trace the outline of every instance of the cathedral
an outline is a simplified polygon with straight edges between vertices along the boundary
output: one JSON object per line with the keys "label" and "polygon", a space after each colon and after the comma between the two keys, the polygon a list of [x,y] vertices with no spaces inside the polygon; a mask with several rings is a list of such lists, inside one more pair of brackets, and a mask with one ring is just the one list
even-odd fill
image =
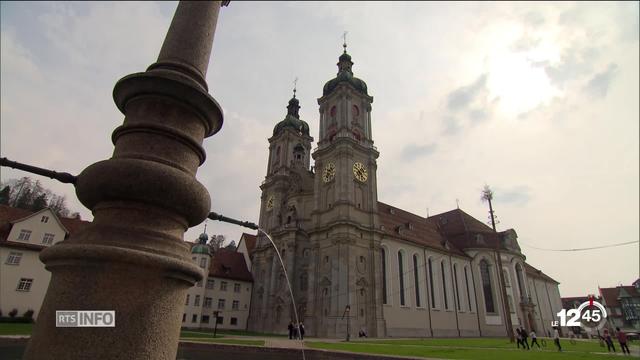
{"label": "cathedral", "polygon": [[[317,147],[313,148],[308,124],[299,117],[299,100],[295,96],[289,101],[285,118],[276,124],[269,140],[269,153],[265,179],[260,186],[262,191],[259,224],[272,237],[280,252],[291,283],[296,309],[308,335],[320,337],[343,338],[364,331],[370,337],[433,337],[506,336],[508,323],[546,335],[562,306],[557,282],[526,262],[513,228],[499,233],[458,208],[425,218],[379,201],[377,187],[379,150],[374,146],[372,127],[372,98],[364,81],[354,76],[352,59],[346,50],[339,56],[337,76],[325,83],[319,100],[319,136]],[[251,255],[253,283],[248,330],[273,333],[286,333],[288,324],[296,319],[285,276],[275,251],[266,237],[261,234]]]}

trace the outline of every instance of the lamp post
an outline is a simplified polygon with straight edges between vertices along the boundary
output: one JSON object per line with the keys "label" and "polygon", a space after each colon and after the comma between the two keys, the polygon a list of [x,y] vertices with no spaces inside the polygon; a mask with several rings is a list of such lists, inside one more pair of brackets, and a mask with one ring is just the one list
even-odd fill
{"label": "lamp post", "polygon": [[216,337],[218,321],[218,319],[220,311],[215,310],[213,314],[214,314],[215,319],[214,328],[214,338]]}
{"label": "lamp post", "polygon": [[[113,97],[117,107],[124,115],[124,123],[113,131],[112,138],[115,147],[111,158],[88,166],[74,179],[77,197],[94,215],[94,221],[79,233],[42,251],[39,257],[52,277],[30,340],[25,351],[24,359],[146,359],[175,360],[178,344],[184,300],[187,290],[203,277],[203,271],[190,260],[189,246],[182,239],[187,228],[201,223],[207,216],[211,208],[209,192],[194,178],[205,157],[202,140],[218,132],[222,125],[222,109],[209,94],[205,79],[221,2],[184,1],[179,3],[157,59],[146,71],[129,75],[119,80],[114,87]],[[56,327],[56,311],[115,310],[115,327],[99,328]]]}
{"label": "lamp post", "polygon": [[350,305],[346,305],[345,310],[343,314],[343,320],[346,315],[347,321],[347,328],[346,341],[349,342],[350,340]]}

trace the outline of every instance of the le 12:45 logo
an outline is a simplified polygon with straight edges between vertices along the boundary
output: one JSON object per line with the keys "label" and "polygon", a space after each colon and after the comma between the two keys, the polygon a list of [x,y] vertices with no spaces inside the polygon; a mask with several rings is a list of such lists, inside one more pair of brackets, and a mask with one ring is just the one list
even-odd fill
{"label": "le 12:45 logo", "polygon": [[[589,301],[584,301],[577,309],[563,309],[557,313],[559,320],[559,325],[562,326],[575,327],[580,326],[586,329],[598,330],[605,326],[607,316],[607,312],[604,306],[590,298]],[[558,321],[552,322],[552,326],[558,326]]]}

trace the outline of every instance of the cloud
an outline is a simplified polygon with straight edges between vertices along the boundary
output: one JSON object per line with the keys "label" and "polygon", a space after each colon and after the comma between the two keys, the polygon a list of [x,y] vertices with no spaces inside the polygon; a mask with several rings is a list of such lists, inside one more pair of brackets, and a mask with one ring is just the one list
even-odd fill
{"label": "cloud", "polygon": [[525,34],[513,43],[509,48],[514,52],[525,52],[535,48],[541,43],[541,39],[530,35]]}
{"label": "cloud", "polygon": [[496,202],[517,206],[521,207],[529,203],[531,199],[530,188],[526,186],[518,186],[518,187],[507,189],[496,188],[494,192],[494,197]]}
{"label": "cloud", "polygon": [[446,97],[446,101],[447,105],[443,119],[444,123],[443,134],[448,135],[454,135],[459,133],[467,126],[472,125],[476,125],[490,118],[499,101],[499,98],[491,99],[487,85],[488,73],[483,73],[474,80],[471,84],[460,87],[450,92]]}
{"label": "cloud", "polygon": [[401,153],[402,158],[408,161],[412,161],[418,158],[430,155],[434,153],[437,149],[437,145],[432,143],[432,144],[423,145],[411,144],[405,146]]}
{"label": "cloud", "polygon": [[610,87],[611,83],[617,74],[618,70],[618,66],[612,62],[605,71],[598,73],[591,78],[585,87],[585,91],[586,91],[593,96],[600,97],[605,97]]}
{"label": "cloud", "polygon": [[448,108],[453,111],[457,111],[466,109],[475,99],[486,91],[487,75],[486,73],[481,75],[472,84],[465,86],[459,88],[455,90],[448,95]]}

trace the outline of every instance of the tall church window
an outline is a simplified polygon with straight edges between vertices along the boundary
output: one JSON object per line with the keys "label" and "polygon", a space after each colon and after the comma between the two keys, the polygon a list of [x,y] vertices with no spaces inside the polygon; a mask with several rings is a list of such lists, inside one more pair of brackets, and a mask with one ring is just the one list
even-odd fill
{"label": "tall church window", "polygon": [[383,304],[387,304],[388,303],[387,298],[387,273],[386,256],[386,252],[384,248],[381,248],[381,256],[382,276],[382,280],[383,300]]}
{"label": "tall church window", "polygon": [[398,251],[398,266],[400,293],[400,305],[403,306],[405,305],[405,293],[404,282],[403,261],[403,255],[401,251]]}
{"label": "tall church window", "polygon": [[464,273],[465,279],[466,291],[468,303],[468,307],[469,311],[472,311],[471,300],[469,286],[468,276],[467,267],[464,267]]}
{"label": "tall church window", "polygon": [[495,308],[492,291],[491,277],[490,272],[490,268],[488,263],[484,258],[480,263],[480,272],[482,283],[483,291],[485,302],[485,308],[488,313],[495,313]]}
{"label": "tall church window", "polygon": [[354,105],[352,107],[352,117],[354,122],[358,123],[359,121],[359,116],[360,112],[358,106]]}
{"label": "tall church window", "polygon": [[448,297],[447,290],[447,285],[446,281],[445,272],[444,261],[440,261],[441,267],[442,283],[443,293],[444,303],[445,309],[449,309]]}
{"label": "tall church window", "polygon": [[429,282],[431,301],[431,306],[432,308],[436,308],[435,296],[434,287],[433,271],[432,266],[432,260],[430,257],[428,260],[428,268]]}
{"label": "tall church window", "polygon": [[277,146],[273,155],[272,163],[275,165],[279,163],[281,147],[279,146]]}
{"label": "tall church window", "polygon": [[526,296],[526,290],[524,287],[524,280],[522,268],[520,264],[516,264],[516,275],[518,286],[518,288],[520,292],[520,296],[523,298],[527,297]]}
{"label": "tall church window", "polygon": [[336,120],[336,112],[337,114],[336,106],[332,106],[332,108],[330,110],[330,115],[331,123],[334,123]]}
{"label": "tall church window", "polygon": [[414,283],[415,291],[416,305],[417,307],[421,307],[420,291],[419,285],[418,266],[418,256],[414,254],[413,258],[414,276]]}
{"label": "tall church window", "polygon": [[457,309],[460,310],[461,308],[459,292],[458,280],[457,269],[457,264],[454,264],[453,268],[454,278],[454,288],[456,299]]}

